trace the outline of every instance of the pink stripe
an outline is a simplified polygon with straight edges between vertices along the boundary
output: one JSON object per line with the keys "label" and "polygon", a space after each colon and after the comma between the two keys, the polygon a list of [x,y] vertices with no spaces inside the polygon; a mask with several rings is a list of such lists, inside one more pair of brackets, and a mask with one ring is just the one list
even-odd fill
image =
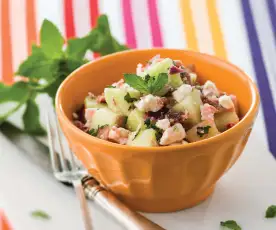
{"label": "pink stripe", "polygon": [[135,9],[132,14],[134,25],[134,27],[136,34],[140,34],[143,36],[137,36],[136,38],[137,44],[137,48],[152,48],[151,27],[150,29],[149,18],[148,7],[147,0],[142,0],[136,1],[138,0],[133,0],[131,1],[132,5],[132,8]]}
{"label": "pink stripe", "polygon": [[[3,59],[2,55],[3,57],[2,47],[2,43],[0,40],[0,82],[3,81],[2,70]],[[0,2],[0,26],[2,25],[2,18],[1,14],[2,10],[1,7],[2,9],[2,5]],[[2,31],[0,27],[0,37],[1,39],[2,37]],[[0,212],[1,214],[1,209]]]}
{"label": "pink stripe", "polygon": [[131,5],[131,1],[129,0],[122,0],[123,15],[124,19],[125,30],[127,45],[131,48],[136,48],[137,46],[136,40],[136,36],[134,26],[132,15]]}
{"label": "pink stripe", "polygon": [[154,47],[163,47],[163,42],[162,38],[161,31],[157,9],[157,5],[156,0],[148,0],[149,15],[150,17],[150,23],[152,35],[152,42]]}

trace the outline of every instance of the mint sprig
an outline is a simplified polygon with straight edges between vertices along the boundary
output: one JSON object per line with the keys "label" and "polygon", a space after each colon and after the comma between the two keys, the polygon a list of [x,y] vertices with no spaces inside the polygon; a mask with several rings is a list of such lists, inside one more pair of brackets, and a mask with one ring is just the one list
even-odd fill
{"label": "mint sprig", "polygon": [[57,27],[51,22],[45,19],[40,30],[40,46],[33,44],[31,55],[22,62],[15,74],[27,78],[27,82],[17,82],[11,86],[7,86],[0,82],[0,124],[6,120],[11,114],[18,110],[21,106],[25,105],[26,107],[23,117],[24,129],[27,132],[33,134],[45,134],[44,130],[39,121],[40,113],[36,101],[36,97],[40,94],[48,94],[54,103],[57,90],[64,79],[76,69],[89,61],[84,57],[87,51],[97,52],[103,56],[112,53],[128,49],[126,46],[122,45],[112,36],[107,16],[102,14],[98,19],[97,25],[93,30],[83,37],[71,39],[66,42],[66,49],[64,45],[65,40]]}
{"label": "mint sprig", "polygon": [[35,218],[41,218],[39,219],[47,220],[51,219],[51,216],[47,213],[45,211],[39,210],[35,210],[31,212],[31,216]]}
{"label": "mint sprig", "polygon": [[238,225],[236,221],[232,220],[226,220],[228,221],[223,221],[219,224],[223,227],[226,227],[223,229],[227,228],[225,229],[234,230],[242,230],[242,228]]}
{"label": "mint sprig", "polygon": [[265,217],[268,218],[275,218],[276,216],[276,205],[272,205],[268,207],[266,211]]}
{"label": "mint sprig", "polygon": [[154,77],[150,77],[147,75],[144,79],[139,76],[135,74],[124,74],[124,78],[125,82],[133,88],[139,91],[144,94],[156,94],[161,90],[162,90],[164,86],[168,83],[168,74],[164,73],[160,73],[158,76]]}

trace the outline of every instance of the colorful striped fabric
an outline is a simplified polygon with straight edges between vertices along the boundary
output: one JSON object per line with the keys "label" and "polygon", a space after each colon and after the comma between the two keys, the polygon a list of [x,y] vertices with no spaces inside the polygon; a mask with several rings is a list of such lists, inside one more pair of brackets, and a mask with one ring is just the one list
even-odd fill
{"label": "colorful striped fabric", "polygon": [[[82,36],[95,26],[97,18],[102,12],[109,16],[112,32],[118,40],[132,48],[166,47],[173,48],[190,49],[218,56],[222,59],[226,59],[240,67],[256,81],[259,87],[262,99],[263,114],[269,148],[276,158],[276,142],[273,142],[273,137],[276,137],[276,114],[275,109],[276,99],[272,92],[276,90],[276,70],[274,62],[276,58],[276,32],[276,0],[266,0],[260,1],[248,0],[160,0],[41,0],[0,0],[0,79],[12,84],[13,73],[20,63],[29,53],[32,42],[38,42],[38,31],[44,18],[49,19],[57,25],[66,38]],[[95,53],[94,58],[99,57]]]}

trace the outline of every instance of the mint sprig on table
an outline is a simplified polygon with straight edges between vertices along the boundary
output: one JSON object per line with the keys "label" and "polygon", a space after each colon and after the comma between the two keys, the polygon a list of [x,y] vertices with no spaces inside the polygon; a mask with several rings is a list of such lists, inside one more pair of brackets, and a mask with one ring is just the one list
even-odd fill
{"label": "mint sprig on table", "polygon": [[266,211],[265,217],[268,218],[275,218],[276,216],[276,205],[272,205],[268,207]]}
{"label": "mint sprig on table", "polygon": [[56,93],[59,86],[66,77],[76,69],[89,61],[84,57],[88,50],[99,53],[101,56],[128,49],[127,47],[121,44],[112,36],[107,16],[102,14],[98,19],[96,27],[84,37],[79,38],[69,39],[65,49],[64,45],[65,40],[56,26],[48,20],[44,20],[40,32],[40,45],[32,45],[31,55],[27,59],[22,62],[15,74],[15,75],[25,77],[24,81],[18,82],[10,86],[0,83],[0,124],[6,120],[11,115],[24,105],[25,111],[22,119],[24,124],[24,130],[31,134],[39,135],[46,134],[39,121],[40,113],[36,101],[37,96],[41,94],[48,94],[52,99],[54,103]]}
{"label": "mint sprig on table", "polygon": [[36,210],[31,212],[31,216],[35,218],[39,218],[42,219],[47,220],[51,219],[51,216],[47,213],[44,211],[40,210]]}
{"label": "mint sprig on table", "polygon": [[236,221],[232,220],[226,220],[228,221],[223,221],[220,223],[221,227],[224,227],[224,229],[231,230],[242,230],[242,228],[238,225]]}
{"label": "mint sprig on table", "polygon": [[151,77],[148,75],[145,76],[145,79],[144,79],[139,76],[135,74],[124,74],[124,78],[125,82],[133,88],[145,94],[155,94],[162,90],[164,86],[168,83],[168,74],[166,73],[161,73],[157,76]]}

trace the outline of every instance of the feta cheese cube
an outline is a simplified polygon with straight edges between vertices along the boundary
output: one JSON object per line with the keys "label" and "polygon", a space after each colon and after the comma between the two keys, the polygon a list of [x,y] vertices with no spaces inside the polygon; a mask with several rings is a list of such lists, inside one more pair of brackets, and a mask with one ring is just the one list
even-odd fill
{"label": "feta cheese cube", "polygon": [[148,111],[156,112],[160,110],[164,105],[164,104],[163,100],[159,97],[158,96],[154,96],[151,94],[150,94],[143,97],[138,101],[133,104],[141,111],[150,112]]}
{"label": "feta cheese cube", "polygon": [[169,145],[173,143],[181,141],[185,138],[186,134],[185,130],[181,124],[180,123],[176,123],[174,126],[170,127],[164,131],[164,132],[160,140],[160,144],[163,145]]}
{"label": "feta cheese cube", "polygon": [[220,97],[219,100],[219,105],[226,109],[229,109],[234,108],[234,104],[232,99],[231,96],[224,95]]}
{"label": "feta cheese cube", "polygon": [[208,80],[203,86],[203,92],[202,90],[203,95],[207,97],[210,96],[219,96],[219,92],[216,86],[212,81]]}
{"label": "feta cheese cube", "polygon": [[187,84],[184,84],[182,85],[176,90],[172,93],[173,97],[177,102],[181,102],[190,92],[191,94],[192,88],[192,86]]}
{"label": "feta cheese cube", "polygon": [[164,130],[168,129],[170,127],[170,123],[169,119],[161,119],[163,120],[159,120],[156,122],[156,126],[161,129]]}

